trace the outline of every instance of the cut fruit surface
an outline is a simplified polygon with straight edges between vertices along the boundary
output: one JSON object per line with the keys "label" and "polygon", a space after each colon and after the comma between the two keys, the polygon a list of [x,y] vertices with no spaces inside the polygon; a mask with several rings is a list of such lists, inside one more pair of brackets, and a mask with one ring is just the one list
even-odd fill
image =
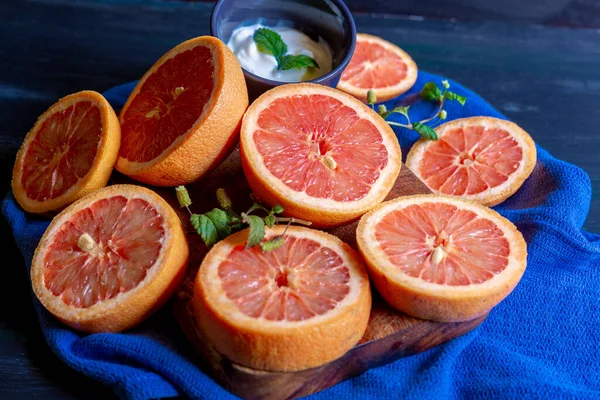
{"label": "cut fruit surface", "polygon": [[59,210],[76,200],[95,190],[105,186],[112,172],[118,154],[121,134],[117,117],[109,103],[98,93],[91,91],[82,91],[63,98],[47,110],[38,120],[26,137],[17,155],[13,171],[12,188],[15,198],[25,210],[34,213],[43,213]]}
{"label": "cut fruit surface", "polygon": [[213,77],[215,69],[212,53],[208,47],[196,46],[182,52],[176,56],[167,60],[152,74],[146,80],[122,117],[124,135],[121,152],[122,156],[132,162],[144,163],[153,160],[169,147],[181,136],[186,134],[193,126],[210,100],[215,84]]}
{"label": "cut fruit surface", "polygon": [[458,196],[475,201],[488,206],[499,204],[518,190],[534,169],[536,162],[536,151],[534,142],[528,134],[515,124],[509,121],[488,117],[472,117],[452,121],[435,128],[439,140],[435,141],[418,140],[407,156],[406,164],[435,193]]}
{"label": "cut fruit surface", "polygon": [[160,197],[148,189],[130,185],[116,185],[98,191],[78,201],[66,209],[53,220],[39,244],[33,259],[31,272],[34,291],[41,302],[48,310],[68,325],[88,332],[109,331],[119,331],[133,327],[168,299],[182,280],[188,257],[188,247],[178,218],[172,208]]}
{"label": "cut fruit surface", "polygon": [[[234,234],[214,246],[203,261],[195,281],[194,304],[198,320],[207,336],[220,352],[235,362],[260,370],[292,371],[318,366],[340,357],[360,340],[367,326],[371,304],[369,282],[365,267],[357,254],[347,245],[332,235],[306,228],[290,227],[285,233],[283,246],[271,252],[262,252],[258,246],[246,250],[247,230]],[[285,227],[277,226],[267,231],[267,239],[283,234]]]}
{"label": "cut fruit surface", "polygon": [[361,253],[367,262],[373,282],[384,299],[399,310],[416,317],[441,321],[454,321],[467,320],[483,315],[508,295],[518,283],[526,267],[526,242],[512,223],[490,209],[472,202],[440,195],[417,195],[404,197],[384,203],[363,217],[357,230],[357,242]]}
{"label": "cut fruit surface", "polygon": [[233,148],[236,143],[241,119],[248,105],[248,95],[242,71],[237,60],[225,44],[213,37],[199,37],[180,44],[164,55],[142,78],[129,97],[120,115],[123,139],[116,168],[133,178],[149,184],[164,186],[173,186],[194,181],[219,163]]}
{"label": "cut fruit surface", "polygon": [[334,89],[314,84],[291,84],[278,87],[267,92],[254,102],[244,117],[241,134],[241,156],[245,174],[255,194],[270,205],[279,204],[283,205],[288,215],[310,220],[317,226],[323,227],[339,225],[356,218],[383,200],[392,188],[401,166],[401,151],[393,131],[376,113],[352,97]]}
{"label": "cut fruit surface", "polygon": [[356,47],[350,62],[344,71],[338,84],[337,88],[346,92],[365,102],[367,101],[367,93],[371,88],[375,93],[379,102],[386,101],[398,96],[407,91],[415,84],[417,76],[417,66],[409,55],[397,46],[376,36],[361,33],[357,34]]}

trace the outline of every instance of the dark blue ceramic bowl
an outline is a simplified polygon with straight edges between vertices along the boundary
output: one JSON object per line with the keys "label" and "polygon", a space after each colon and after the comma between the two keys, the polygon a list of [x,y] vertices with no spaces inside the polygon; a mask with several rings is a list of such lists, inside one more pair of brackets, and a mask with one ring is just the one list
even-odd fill
{"label": "dark blue ceramic bowl", "polygon": [[[333,51],[333,69],[328,73],[309,82],[335,87],[348,64],[354,51],[356,42],[356,28],[352,15],[342,0],[219,0],[213,10],[211,21],[211,34],[227,44],[234,29],[242,25],[251,25],[259,22],[267,26],[286,25],[303,32],[314,40],[318,40],[318,35],[326,40]],[[254,99],[269,89],[286,83],[263,78],[244,70],[245,77],[251,99]]]}

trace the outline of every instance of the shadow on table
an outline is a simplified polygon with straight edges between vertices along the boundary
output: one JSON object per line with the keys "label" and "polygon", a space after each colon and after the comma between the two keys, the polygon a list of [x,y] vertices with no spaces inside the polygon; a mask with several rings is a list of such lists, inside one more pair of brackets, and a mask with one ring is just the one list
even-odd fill
{"label": "shadow on table", "polygon": [[501,204],[499,209],[506,210],[512,210],[529,209],[539,207],[547,203],[549,196],[559,187],[559,183],[556,177],[551,174],[545,167],[543,163],[538,161],[534,169],[529,177],[518,191]]}

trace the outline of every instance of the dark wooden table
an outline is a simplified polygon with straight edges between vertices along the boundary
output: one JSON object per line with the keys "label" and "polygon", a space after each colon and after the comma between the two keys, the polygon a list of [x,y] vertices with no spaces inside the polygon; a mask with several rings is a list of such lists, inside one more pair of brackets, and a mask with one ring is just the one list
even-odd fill
{"label": "dark wooden table", "polygon": [[[600,232],[600,136],[597,132],[600,122],[600,31],[502,21],[484,22],[440,20],[356,12],[355,18],[359,31],[376,34],[400,45],[413,56],[420,68],[456,79],[482,95],[491,103],[531,133],[537,142],[556,156],[582,167],[591,177],[594,193],[591,211],[585,226],[591,232]],[[7,193],[14,156],[22,139],[40,113],[61,96],[84,89],[105,90],[112,86],[136,79],[163,53],[183,40],[208,33],[208,19],[213,5],[193,2],[114,0],[93,1],[40,0],[36,1],[5,1],[0,4],[0,177],[1,193]],[[3,259],[0,287],[0,399],[27,399],[110,398],[113,394],[102,386],[71,371],[52,354],[43,340],[32,306],[29,281],[6,222],[1,219]],[[558,24],[568,18],[558,16]]]}

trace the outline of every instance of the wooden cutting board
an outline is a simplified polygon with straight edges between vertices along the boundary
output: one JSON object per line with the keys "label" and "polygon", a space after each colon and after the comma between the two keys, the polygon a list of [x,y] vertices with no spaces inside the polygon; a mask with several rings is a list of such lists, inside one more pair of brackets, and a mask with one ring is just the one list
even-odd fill
{"label": "wooden cutting board", "polygon": [[[487,315],[468,321],[456,323],[441,323],[413,318],[391,308],[373,291],[373,305],[367,329],[361,341],[341,358],[320,367],[296,372],[275,372],[255,370],[234,363],[218,352],[204,337],[194,316],[191,300],[194,279],[203,258],[208,250],[189,223],[189,215],[178,207],[173,188],[152,188],[160,194],[177,210],[186,230],[190,247],[190,261],[185,280],[174,301],[174,313],[183,330],[198,352],[200,366],[227,390],[245,399],[284,399],[305,396],[336,384],[373,368],[387,364],[405,356],[425,351],[466,333],[481,324]],[[238,150],[235,150],[224,163],[201,180],[187,187],[193,202],[191,208],[193,212],[202,213],[218,206],[215,195],[216,188],[224,187],[232,200],[236,210],[246,210],[252,203],[250,196],[251,191],[243,175]],[[388,199],[405,195],[430,193],[429,189],[404,165]],[[329,231],[350,245],[356,247],[355,233],[357,222]]]}

